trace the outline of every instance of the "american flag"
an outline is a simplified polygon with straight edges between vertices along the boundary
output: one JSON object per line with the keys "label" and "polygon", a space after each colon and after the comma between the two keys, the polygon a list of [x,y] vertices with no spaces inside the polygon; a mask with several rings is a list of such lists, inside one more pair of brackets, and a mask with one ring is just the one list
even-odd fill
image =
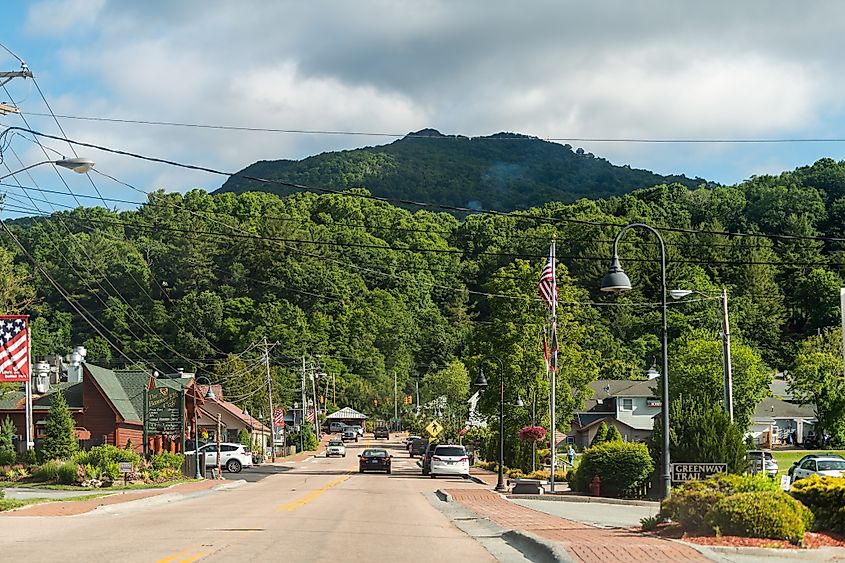
{"label": "american flag", "polygon": [[552,372],[557,372],[558,349],[559,351],[558,342],[556,331],[556,322],[553,322],[551,329],[551,340],[548,352],[547,361]]}
{"label": "american flag", "polygon": [[557,301],[557,289],[554,274],[554,260],[550,250],[550,255],[542,272],[538,288],[541,296],[550,309],[554,309]]}
{"label": "american flag", "polygon": [[284,427],[285,425],[284,421],[285,409],[276,407],[274,410],[274,416],[273,414],[274,423],[274,427]]}
{"label": "american flag", "polygon": [[315,420],[315,412],[313,408],[309,409],[308,408],[306,415],[306,419],[309,423],[313,423]]}
{"label": "american flag", "polygon": [[30,377],[29,339],[28,326],[28,316],[15,315],[17,316],[0,316],[0,381],[9,382],[21,381],[26,382]]}

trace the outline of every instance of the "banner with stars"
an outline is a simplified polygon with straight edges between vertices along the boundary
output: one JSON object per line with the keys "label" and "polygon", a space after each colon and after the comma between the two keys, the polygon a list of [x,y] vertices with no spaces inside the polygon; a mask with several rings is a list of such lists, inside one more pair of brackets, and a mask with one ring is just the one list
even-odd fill
{"label": "banner with stars", "polygon": [[30,356],[29,343],[28,316],[22,315],[6,315],[0,317],[0,382],[27,382],[30,377]]}

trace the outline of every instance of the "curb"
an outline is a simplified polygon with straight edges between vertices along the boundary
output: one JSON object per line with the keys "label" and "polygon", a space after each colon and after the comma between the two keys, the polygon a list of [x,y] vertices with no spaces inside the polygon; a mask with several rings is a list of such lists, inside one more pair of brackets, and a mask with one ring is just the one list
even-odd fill
{"label": "curb", "polygon": [[502,534],[502,539],[524,554],[530,560],[535,562],[566,563],[573,563],[574,561],[570,555],[560,546],[554,543],[544,540],[529,532],[516,530],[510,530]]}
{"label": "curb", "polygon": [[710,551],[718,554],[731,555],[739,555],[769,557],[776,556],[788,557],[790,561],[804,560],[809,561],[831,561],[845,559],[845,548],[839,547],[825,547],[814,549],[782,549],[772,548],[750,547],[712,546],[697,546],[690,542],[685,542],[678,540],[686,545],[690,545],[696,547],[705,547]]}
{"label": "curb", "polygon": [[540,495],[520,494],[508,494],[505,496],[509,499],[540,500],[547,501],[557,501],[583,503],[598,503],[615,505],[642,506],[650,507],[659,506],[660,502],[652,501],[619,499],[603,497],[593,497],[577,495],[569,495],[547,494]]}
{"label": "curb", "polygon": [[437,489],[435,493],[443,502],[451,503],[452,502],[452,498],[450,494],[448,492],[441,489]]}

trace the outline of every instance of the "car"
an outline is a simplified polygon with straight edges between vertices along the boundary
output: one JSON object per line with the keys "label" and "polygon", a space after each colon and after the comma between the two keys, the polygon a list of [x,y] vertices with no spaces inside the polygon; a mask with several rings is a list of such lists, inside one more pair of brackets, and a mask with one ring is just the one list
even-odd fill
{"label": "car", "polygon": [[421,456],[421,461],[422,475],[426,476],[430,474],[431,461],[432,459],[434,450],[438,444],[436,443],[429,443],[426,448],[425,452]]}
{"label": "car", "polygon": [[421,439],[421,436],[415,435],[410,435],[404,439],[403,443],[406,448],[406,449],[410,450],[411,443],[416,439]]}
{"label": "car", "polygon": [[749,464],[749,471],[754,474],[763,472],[774,479],[779,471],[778,463],[774,458],[771,451],[767,450],[751,450],[747,452],[747,457]]}
{"label": "car", "polygon": [[[236,443],[220,443],[220,463],[221,467],[232,473],[239,473],[243,467],[249,467],[253,466],[253,460],[252,453],[244,445]],[[217,442],[214,443],[209,443],[199,448],[200,455],[204,457],[206,468],[217,467]],[[195,450],[188,450],[185,455],[195,455]]]}
{"label": "car", "polygon": [[811,457],[795,468],[792,481],[794,482],[800,479],[815,475],[838,477],[845,475],[845,459],[837,455],[823,456]]}
{"label": "car", "polygon": [[353,441],[357,442],[359,436],[357,432],[353,429],[348,427],[343,430],[341,438],[343,442],[348,441]]}
{"label": "car", "polygon": [[367,448],[359,456],[359,473],[372,470],[382,470],[389,474],[391,473],[391,456],[385,449],[377,449]]}
{"label": "car", "polygon": [[792,477],[795,469],[803,464],[806,460],[810,459],[823,457],[826,458],[832,458],[845,459],[841,456],[837,454],[809,454],[804,456],[800,459],[792,464],[788,471],[788,475]]}
{"label": "car", "polygon": [[411,442],[408,449],[410,457],[412,458],[416,456],[423,456],[429,444],[429,440],[422,438],[417,438]]}
{"label": "car", "polygon": [[331,421],[328,427],[329,433],[338,433],[342,432],[346,425],[344,423],[337,421]]}
{"label": "car", "polygon": [[336,455],[343,457],[346,457],[346,448],[343,440],[333,439],[329,441],[326,450],[326,457],[330,457]]}
{"label": "car", "polygon": [[363,427],[359,425],[352,425],[348,427],[351,428],[355,431],[356,431],[359,437],[364,437],[365,431]]}
{"label": "car", "polygon": [[465,479],[469,479],[469,458],[464,446],[452,444],[441,444],[434,447],[429,465],[429,474],[432,479],[438,476],[459,476]]}
{"label": "car", "polygon": [[386,427],[379,427],[374,430],[374,438],[377,439],[382,438],[389,439],[389,429]]}

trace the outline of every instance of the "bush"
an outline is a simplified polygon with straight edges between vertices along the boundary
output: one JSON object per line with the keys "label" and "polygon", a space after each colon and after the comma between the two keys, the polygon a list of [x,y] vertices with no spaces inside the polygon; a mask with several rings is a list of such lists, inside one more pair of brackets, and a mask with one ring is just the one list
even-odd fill
{"label": "bush", "polygon": [[58,480],[59,461],[51,460],[34,469],[33,475],[38,481],[51,482]]}
{"label": "bush", "polygon": [[805,532],[813,525],[813,514],[800,502],[783,492],[767,492],[739,493],[726,497],[716,503],[706,517],[708,524],[719,534],[787,540],[794,544],[802,544]]}
{"label": "bush", "polygon": [[815,475],[808,478],[797,481],[793,484],[790,494],[809,508],[815,516],[815,526],[817,530],[822,530],[845,534],[845,477],[824,477]]}
{"label": "bush", "polygon": [[170,469],[182,472],[181,471],[184,460],[184,455],[167,452],[162,452],[151,457],[151,463],[154,470],[161,471]]}
{"label": "bush", "polygon": [[605,422],[603,420],[597,429],[596,433],[593,438],[590,445],[591,447],[599,445],[605,442],[607,437],[608,432],[608,428]]}
{"label": "bush", "polygon": [[661,517],[670,519],[678,523],[686,530],[694,531],[710,529],[705,519],[707,514],[722,498],[739,493],[754,492],[779,492],[779,486],[775,481],[762,474],[756,475],[738,475],[719,473],[701,481],[691,481],[673,489],[671,497],[662,502],[660,513]]}
{"label": "bush", "polygon": [[120,449],[112,445],[104,444],[92,448],[88,451],[82,451],[73,456],[73,460],[82,465],[89,464],[105,469],[110,463],[129,462],[133,463],[133,469],[137,468],[141,462],[141,456],[133,450]]}
{"label": "bush", "polygon": [[0,466],[13,464],[16,460],[17,455],[13,443],[13,437],[16,433],[16,429],[11,419],[7,416],[0,424]]}
{"label": "bush", "polygon": [[601,490],[602,496],[623,496],[644,485],[649,480],[654,468],[650,454],[645,444],[620,442],[606,442],[597,446],[589,448],[583,454],[579,467],[575,471],[574,482],[576,490],[584,493],[588,492],[589,485],[596,474],[601,478]]}
{"label": "bush", "polygon": [[57,473],[57,480],[62,484],[69,485],[76,482],[78,473],[77,468],[78,466],[75,462],[67,461],[58,466]]}

